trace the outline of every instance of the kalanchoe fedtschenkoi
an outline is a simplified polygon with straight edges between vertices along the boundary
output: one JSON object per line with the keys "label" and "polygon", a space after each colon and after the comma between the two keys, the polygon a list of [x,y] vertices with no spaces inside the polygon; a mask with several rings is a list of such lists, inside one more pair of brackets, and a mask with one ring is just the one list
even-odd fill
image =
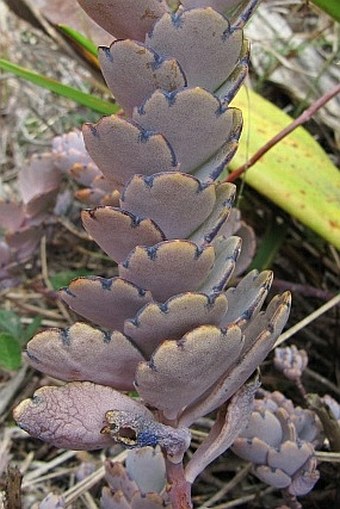
{"label": "kalanchoe fedtschenkoi", "polygon": [[[57,446],[78,449],[94,449],[107,446],[115,439],[130,447],[148,445],[161,446],[165,457],[168,478],[172,484],[170,497],[173,509],[191,506],[189,486],[207,464],[228,448],[249,418],[257,382],[245,383],[274,345],[288,318],[290,303],[289,293],[274,297],[265,310],[261,310],[271,285],[272,273],[251,271],[235,286],[228,287],[240,256],[241,239],[234,235],[238,219],[232,208],[235,192],[234,185],[218,182],[218,178],[236,150],[242,124],[240,111],[227,106],[242,82],[247,68],[248,48],[243,36],[242,27],[257,1],[185,1],[174,14],[164,0],[81,0],[80,4],[95,21],[118,38],[110,47],[100,48],[100,59],[106,81],[125,109],[125,116],[111,116],[83,127],[85,145],[93,162],[85,158],[78,178],[91,183],[101,174],[117,192],[117,203],[99,206],[82,214],[83,224],[88,233],[118,266],[118,275],[112,278],[90,277],[76,279],[60,293],[64,301],[83,317],[108,330],[100,330],[79,322],[65,330],[53,329],[36,335],[27,346],[27,358],[33,367],[69,383],[59,387],[44,387],[14,410],[17,423],[31,434]],[[183,455],[190,442],[189,427],[196,419],[219,409],[215,425],[184,471],[182,464]],[[136,388],[140,399],[136,400],[120,392]]]}
{"label": "kalanchoe fedtschenkoi", "polygon": [[90,206],[101,205],[107,205],[118,206],[120,194],[115,185],[107,180],[91,158],[86,150],[82,134],[78,129],[56,137],[52,141],[52,153],[56,164],[60,171],[72,177],[82,188],[75,191],[74,195],[77,200]]}
{"label": "kalanchoe fedtschenkoi", "polygon": [[[26,262],[34,253],[44,233],[43,223],[48,217],[56,203],[57,196],[60,189],[61,173],[55,163],[55,159],[50,152],[32,157],[19,172],[18,183],[18,191],[19,197],[18,201],[4,198],[0,200],[0,280],[4,285],[11,284],[17,269],[17,265]],[[4,236],[1,241],[1,232]]]}
{"label": "kalanchoe fedtschenkoi", "polygon": [[319,473],[317,469],[317,461],[314,454],[314,445],[321,445],[322,426],[316,415],[309,410],[304,410],[299,407],[295,408],[291,401],[287,399],[279,392],[270,393],[265,391],[259,391],[258,397],[255,398],[255,406],[247,426],[241,433],[232,446],[233,452],[243,458],[253,463],[253,472],[259,479],[276,488],[286,490],[292,496],[299,496],[304,495],[311,491],[319,478]]}
{"label": "kalanchoe fedtschenkoi", "polygon": [[107,460],[105,464],[107,487],[103,488],[101,499],[101,509],[109,509],[113,507],[117,509],[170,509],[168,493],[166,491],[166,468],[164,458],[159,448],[146,447],[128,451],[126,462],[126,469],[120,463]]}
{"label": "kalanchoe fedtschenkoi", "polygon": [[306,351],[302,349],[297,349],[296,345],[292,345],[287,347],[281,348],[276,348],[275,353],[274,364],[276,368],[283,373],[286,378],[295,382],[299,382],[304,371],[308,364],[308,355]]}

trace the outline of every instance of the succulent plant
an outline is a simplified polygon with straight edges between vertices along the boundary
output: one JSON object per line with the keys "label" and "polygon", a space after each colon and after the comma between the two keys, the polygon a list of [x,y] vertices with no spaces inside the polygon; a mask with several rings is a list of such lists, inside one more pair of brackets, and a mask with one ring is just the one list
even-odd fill
{"label": "succulent plant", "polygon": [[3,239],[0,235],[0,281],[2,280],[4,285],[11,283],[18,263],[26,262],[35,251],[44,232],[43,225],[51,210],[55,206],[61,180],[61,174],[51,153],[45,153],[31,158],[29,162],[20,170],[18,180],[18,188],[19,200],[8,199],[4,198],[0,200],[0,229],[3,234]]}
{"label": "succulent plant", "polygon": [[308,364],[308,355],[306,351],[302,349],[299,350],[295,345],[293,345],[283,348],[276,348],[275,353],[274,364],[276,368],[283,373],[286,378],[295,382],[300,382],[301,377],[304,371]]}
{"label": "succulent plant", "polygon": [[255,406],[247,426],[235,441],[232,447],[233,452],[243,458],[253,463],[253,472],[259,479],[276,488],[287,490],[288,494],[292,496],[299,496],[307,494],[313,487],[319,478],[319,473],[317,469],[317,461],[314,454],[314,445],[321,445],[322,426],[314,412],[300,408],[295,408],[291,401],[278,392],[271,393],[261,390],[255,399]]}
{"label": "succulent plant", "polygon": [[[76,279],[59,295],[72,309],[102,329],[78,322],[66,330],[52,329],[36,335],[27,346],[27,358],[32,366],[49,375],[69,383],[58,387],[41,387],[30,400],[23,401],[14,411],[15,421],[32,435],[60,447],[76,449],[94,449],[109,446],[115,440],[129,447],[161,446],[164,455],[173,509],[191,507],[190,486],[200,472],[233,442],[249,418],[258,381],[245,383],[274,345],[288,318],[290,301],[288,292],[273,298],[265,310],[261,311],[272,281],[271,271],[249,272],[237,285],[229,286],[241,252],[241,239],[233,235],[237,218],[232,210],[235,186],[217,181],[236,149],[242,123],[240,111],[227,106],[242,82],[247,70],[248,47],[241,28],[256,5],[257,1],[213,0],[183,1],[177,12],[172,12],[164,0],[80,0],[80,4],[95,21],[117,38],[111,46],[98,49],[104,78],[124,109],[126,116],[111,116],[83,127],[85,144],[91,158],[119,195],[118,204],[100,206],[82,213],[83,224],[88,233],[118,266],[116,275],[110,278],[88,277]],[[190,443],[189,427],[199,418],[218,409],[215,425],[184,469],[182,459]],[[85,156],[83,167],[95,168]],[[125,394],[137,390],[138,398]]]}
{"label": "succulent plant", "polygon": [[101,499],[101,509],[147,509],[170,508],[168,495],[166,491],[166,470],[164,458],[160,448],[145,447],[137,450],[129,450],[127,457],[125,469],[122,464],[107,460],[105,464],[107,487],[103,488]]}

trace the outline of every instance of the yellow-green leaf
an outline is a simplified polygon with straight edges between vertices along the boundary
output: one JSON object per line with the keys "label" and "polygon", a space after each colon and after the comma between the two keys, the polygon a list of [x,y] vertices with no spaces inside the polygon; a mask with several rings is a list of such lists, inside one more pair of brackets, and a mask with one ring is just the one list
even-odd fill
{"label": "yellow-green leaf", "polygon": [[[340,173],[320,146],[304,128],[299,127],[268,152],[251,168],[247,171],[245,179],[248,184],[264,195],[336,247],[340,249]],[[244,118],[244,128],[239,149],[230,166],[231,171],[235,169],[246,162],[247,158],[252,155],[271,138],[292,122],[292,118],[271,103],[252,91],[247,91],[243,88],[232,103],[242,110]]]}

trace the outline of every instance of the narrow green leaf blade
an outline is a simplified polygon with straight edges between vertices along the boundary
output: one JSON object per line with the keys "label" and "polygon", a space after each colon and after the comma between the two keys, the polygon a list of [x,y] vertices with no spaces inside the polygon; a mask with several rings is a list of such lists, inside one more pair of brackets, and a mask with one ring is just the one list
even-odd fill
{"label": "narrow green leaf blade", "polygon": [[0,334],[0,365],[6,369],[11,370],[16,370],[20,368],[21,364],[21,348],[19,342],[9,333],[4,332]]}
{"label": "narrow green leaf blade", "polygon": [[58,27],[61,31],[63,33],[68,37],[74,41],[80,46],[90,53],[92,55],[96,57],[98,56],[98,50],[96,45],[92,41],[82,34],[73,28],[63,24],[59,24]]}
{"label": "narrow green leaf blade", "polygon": [[23,330],[20,318],[17,314],[12,311],[8,310],[0,310],[0,331],[3,331],[11,335],[16,338],[20,338]]}
{"label": "narrow green leaf blade", "polygon": [[12,63],[4,59],[0,59],[0,68],[33,83],[49,90],[57,94],[68,98],[80,104],[100,113],[109,115],[117,112],[121,109],[117,104],[113,104],[109,102],[96,97],[69,86],[25,68]]}
{"label": "narrow green leaf blade", "polygon": [[340,4],[339,0],[312,0],[315,5],[316,5],[326,12],[337,21],[340,22]]}
{"label": "narrow green leaf blade", "polygon": [[[245,182],[264,195],[336,247],[340,249],[340,173],[320,146],[304,128],[299,127],[268,152],[252,167],[246,173]],[[244,116],[244,129],[239,149],[230,166],[230,170],[235,170],[277,133],[292,122],[292,118],[254,92],[249,90],[249,103],[246,90],[242,89],[231,105],[241,108]],[[249,141],[248,145],[247,132],[250,125]]]}
{"label": "narrow green leaf blade", "polygon": [[57,290],[68,285],[72,280],[72,279],[83,276],[91,275],[93,273],[85,269],[80,269],[78,270],[67,270],[59,272],[51,276],[50,277],[50,281],[52,285],[54,290]]}

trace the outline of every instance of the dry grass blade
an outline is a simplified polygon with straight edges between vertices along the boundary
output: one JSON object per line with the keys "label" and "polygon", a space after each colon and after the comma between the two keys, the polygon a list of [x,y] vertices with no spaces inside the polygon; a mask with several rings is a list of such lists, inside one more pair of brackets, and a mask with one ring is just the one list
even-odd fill
{"label": "dry grass blade", "polygon": [[299,331],[308,325],[323,314],[334,307],[340,303],[340,293],[333,298],[328,302],[319,308],[292,327],[282,334],[280,336],[276,342],[273,348],[275,348],[282,344],[285,341],[290,338]]}
{"label": "dry grass blade", "polygon": [[[64,493],[65,503],[66,501],[66,507],[70,507],[71,504],[79,497],[85,493],[104,478],[105,474],[105,470],[104,466],[103,466],[74,486],[72,487]],[[122,462],[126,459],[127,451],[124,451],[112,459],[116,462]]]}

